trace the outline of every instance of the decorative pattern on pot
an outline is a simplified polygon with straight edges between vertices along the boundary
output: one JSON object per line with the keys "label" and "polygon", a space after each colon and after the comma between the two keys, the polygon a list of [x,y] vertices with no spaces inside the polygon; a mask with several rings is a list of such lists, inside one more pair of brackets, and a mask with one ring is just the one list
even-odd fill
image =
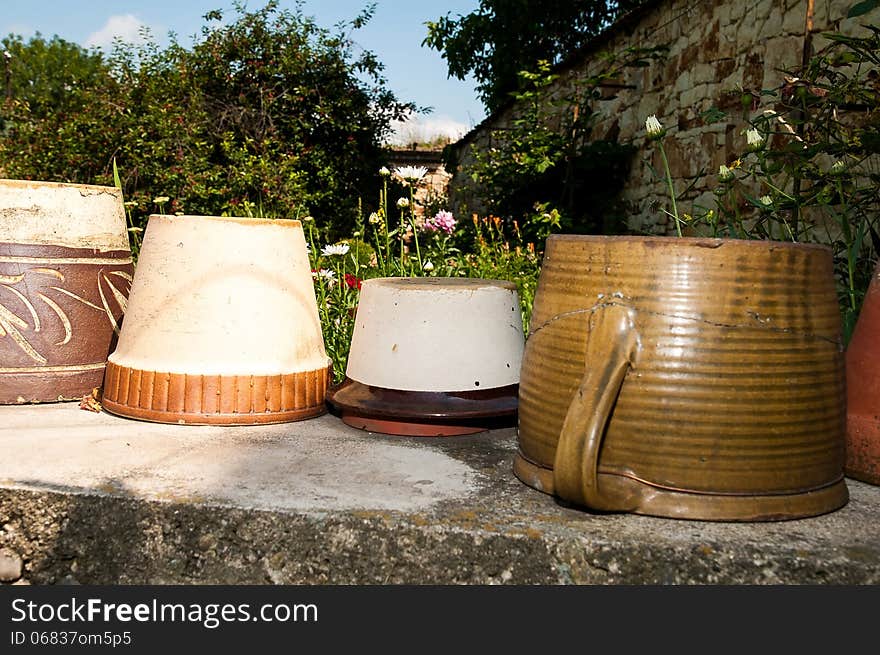
{"label": "decorative pattern on pot", "polygon": [[348,425],[374,432],[414,436],[444,436],[479,433],[493,427],[514,426],[516,421],[519,374],[524,342],[519,298],[514,283],[497,280],[454,278],[378,278],[363,281],[346,371],[346,380],[328,393],[328,401]]}
{"label": "decorative pattern on pot", "polygon": [[829,249],[822,246],[759,241],[657,237],[616,237],[555,235],[548,238],[522,368],[519,401],[519,448],[514,471],[524,483],[589,509],[706,520],[778,520],[822,514],[843,506],[849,498],[844,479],[845,388],[840,320]]}
{"label": "decorative pattern on pot", "polygon": [[17,180],[0,180],[0,404],[47,402],[79,399],[101,385],[107,360],[125,308],[133,270],[121,190],[111,187]]}
{"label": "decorative pattern on pot", "polygon": [[330,362],[325,351],[303,230],[300,221],[196,216],[151,215],[141,248],[126,317],[116,348],[109,358],[103,390],[103,407],[114,414],[151,421],[192,424],[258,424],[298,420],[324,414]]}
{"label": "decorative pattern on pot", "polygon": [[867,291],[851,338],[846,351],[847,412],[846,473],[849,477],[880,486],[880,265],[875,270]]}

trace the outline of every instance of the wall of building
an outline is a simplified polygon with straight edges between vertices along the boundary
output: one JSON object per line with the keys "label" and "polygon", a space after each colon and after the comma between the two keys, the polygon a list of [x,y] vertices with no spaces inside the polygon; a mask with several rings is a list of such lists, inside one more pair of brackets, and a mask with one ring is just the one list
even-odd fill
{"label": "wall of building", "polygon": [[[630,231],[665,234],[675,230],[671,220],[662,210],[669,205],[666,185],[653,171],[663,170],[658,149],[645,140],[645,117],[654,114],[669,131],[664,144],[677,191],[688,190],[679,204],[680,213],[696,206],[712,207],[719,165],[729,163],[745,150],[745,121],[755,113],[742,108],[743,91],[756,94],[781,85],[784,73],[798,67],[803,59],[808,4],[813,9],[811,38],[815,49],[827,44],[820,33],[832,29],[856,31],[877,12],[854,20],[844,18],[855,0],[663,0],[650,3],[597,38],[593,45],[557,71],[561,75],[551,92],[559,95],[597,67],[598,54],[605,51],[620,52],[628,47],[668,47],[668,56],[643,68],[629,69],[622,81],[624,87],[610,100],[598,104],[601,116],[594,130],[594,138],[608,138],[638,146],[622,196]],[[473,185],[467,170],[475,148],[487,148],[516,115],[515,104],[491,116],[455,145],[457,164],[449,187],[453,207],[459,212],[485,212],[484,193]],[[727,111],[733,122],[707,124],[699,115],[714,106]]]}

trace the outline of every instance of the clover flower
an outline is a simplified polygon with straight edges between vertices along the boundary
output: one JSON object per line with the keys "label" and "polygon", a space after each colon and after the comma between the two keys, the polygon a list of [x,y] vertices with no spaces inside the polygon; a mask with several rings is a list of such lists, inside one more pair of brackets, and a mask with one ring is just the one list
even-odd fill
{"label": "clover flower", "polygon": [[430,231],[441,231],[451,235],[454,231],[456,223],[457,223],[452,213],[448,211],[441,210],[434,216],[427,219],[424,224],[424,229]]}
{"label": "clover flower", "polygon": [[402,197],[398,199],[396,204],[398,208],[402,208],[401,209],[409,207],[409,201],[406,197]]}
{"label": "clover flower", "polygon": [[391,172],[387,167],[383,166],[379,169],[379,175],[383,177],[387,177],[391,175]]}
{"label": "clover flower", "polygon": [[719,167],[718,177],[720,182],[729,182],[733,180],[735,176],[733,170],[722,163]]}
{"label": "clover flower", "polygon": [[832,165],[829,170],[829,174],[836,176],[842,175],[846,170],[846,164],[841,160],[836,160]]}
{"label": "clover flower", "polygon": [[165,203],[169,201],[170,199],[169,197],[165,196],[159,196],[154,198],[153,197],[153,202],[160,205]]}
{"label": "clover flower", "polygon": [[405,166],[395,168],[395,173],[405,184],[414,184],[418,182],[427,174],[428,170],[426,167]]}
{"label": "clover flower", "polygon": [[350,248],[349,244],[345,243],[339,243],[337,244],[327,245],[322,248],[321,253],[324,256],[344,256],[349,252]]}
{"label": "clover flower", "polygon": [[659,139],[666,135],[666,131],[655,115],[648,116],[645,122],[646,130],[648,139],[653,140]]}
{"label": "clover flower", "polygon": [[377,224],[381,222],[381,218],[377,212],[372,212],[369,216],[368,218],[368,222],[373,225]]}
{"label": "clover flower", "polygon": [[428,272],[430,272],[434,270],[434,264],[429,260],[428,260],[423,264],[423,269]]}
{"label": "clover flower", "polygon": [[768,195],[764,195],[759,198],[759,202],[765,207],[769,207],[773,205],[773,201],[771,197]]}

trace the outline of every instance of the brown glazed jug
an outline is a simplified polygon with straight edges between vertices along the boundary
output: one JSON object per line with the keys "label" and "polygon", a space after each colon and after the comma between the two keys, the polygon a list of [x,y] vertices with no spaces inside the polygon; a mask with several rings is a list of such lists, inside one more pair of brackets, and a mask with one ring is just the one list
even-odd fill
{"label": "brown glazed jug", "polygon": [[121,323],[134,270],[121,189],[112,187],[51,182],[1,179],[0,184],[0,404],[10,404],[78,400],[102,384],[107,360]]}
{"label": "brown glazed jug", "polygon": [[513,467],[518,478],[528,485],[585,508],[688,519],[754,521],[791,519],[825,513],[842,507],[849,499],[844,479],[845,391],[841,327],[829,248],[817,245],[701,238],[554,235],[548,238],[523,358],[519,395],[518,453]]}
{"label": "brown glazed jug", "polygon": [[880,486],[880,280],[880,265],[875,270],[863,302],[862,307],[846,352],[847,410],[846,473],[849,477]]}

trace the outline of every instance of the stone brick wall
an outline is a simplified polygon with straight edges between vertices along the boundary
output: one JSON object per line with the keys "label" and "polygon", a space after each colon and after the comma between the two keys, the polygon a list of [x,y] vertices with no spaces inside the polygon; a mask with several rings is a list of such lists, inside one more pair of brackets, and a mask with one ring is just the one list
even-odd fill
{"label": "stone brick wall", "polygon": [[[665,184],[651,169],[663,170],[658,150],[645,140],[644,118],[654,113],[669,132],[664,142],[677,191],[688,190],[679,206],[679,212],[691,212],[694,206],[714,207],[713,193],[719,165],[729,163],[745,150],[746,111],[741,106],[743,91],[757,94],[763,89],[775,88],[783,82],[783,71],[798,68],[803,57],[808,0],[658,0],[626,17],[594,41],[592,46],[555,72],[561,73],[553,93],[558,93],[595,68],[596,55],[604,51],[619,52],[628,47],[669,47],[667,57],[644,68],[630,70],[622,81],[625,86],[613,99],[600,104],[601,117],[594,131],[594,138],[609,138],[638,147],[622,196],[630,231],[665,234],[675,230],[671,220],[661,211],[669,205]],[[508,125],[517,112],[514,104],[492,115],[456,144],[457,166],[449,187],[452,205],[459,213],[484,212],[482,190],[475,188],[466,171],[474,148],[491,147],[494,132]],[[877,11],[857,19],[844,18],[855,0],[814,0],[812,39],[815,49],[827,43],[820,32],[837,29],[850,33],[860,30],[859,23],[875,20]],[[699,115],[714,106],[726,110],[735,122],[706,125]]]}

